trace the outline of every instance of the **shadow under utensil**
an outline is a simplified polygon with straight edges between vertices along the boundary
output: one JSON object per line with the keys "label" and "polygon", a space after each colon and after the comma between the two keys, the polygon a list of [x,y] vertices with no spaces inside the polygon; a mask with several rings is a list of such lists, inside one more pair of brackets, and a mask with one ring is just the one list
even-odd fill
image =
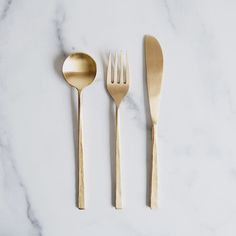
{"label": "shadow under utensil", "polygon": [[144,38],[143,40],[143,56],[142,54],[143,62],[143,79],[144,97],[144,101],[146,124],[146,134],[145,132],[146,138],[146,205],[149,206],[150,206],[150,191],[151,171],[151,152],[152,146],[151,127],[150,107],[149,105],[148,92],[147,84],[145,59],[145,55]]}
{"label": "shadow under utensil", "polygon": [[69,95],[70,97],[71,116],[72,120],[71,119],[73,132],[74,149],[74,153],[75,171],[75,190],[76,188],[75,197],[75,206],[77,202],[78,190],[77,185],[78,187],[78,167],[77,169],[78,163],[77,153],[78,137],[77,132],[78,128],[77,115],[77,105],[75,93],[76,92],[75,89],[73,89],[68,85],[63,76],[62,69],[63,64],[67,56],[65,53],[62,53],[56,57],[54,61],[54,68],[55,72],[59,75],[59,79],[66,85],[64,86],[68,86],[70,93]]}
{"label": "shadow under utensil", "polygon": [[111,202],[112,206],[115,206],[115,112],[114,105],[113,101],[108,92],[106,88],[106,78],[107,74],[106,74],[108,63],[109,53],[105,53],[101,55],[103,67],[104,75],[104,83],[105,89],[109,98],[108,97],[109,101],[109,144],[110,154],[109,152],[110,158],[110,166],[111,184]]}

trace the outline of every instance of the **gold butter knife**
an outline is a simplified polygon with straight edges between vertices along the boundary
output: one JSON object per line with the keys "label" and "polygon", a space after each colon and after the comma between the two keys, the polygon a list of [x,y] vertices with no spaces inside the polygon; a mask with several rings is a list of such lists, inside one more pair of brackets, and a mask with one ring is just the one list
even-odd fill
{"label": "gold butter knife", "polygon": [[149,102],[152,125],[152,148],[151,169],[150,192],[150,208],[154,208],[158,206],[158,168],[157,170],[158,164],[157,155],[156,136],[156,132],[158,121],[159,115],[160,93],[162,80],[163,68],[163,56],[161,48],[159,43],[155,37],[146,34],[145,39],[145,51],[146,69],[146,73],[148,93]]}

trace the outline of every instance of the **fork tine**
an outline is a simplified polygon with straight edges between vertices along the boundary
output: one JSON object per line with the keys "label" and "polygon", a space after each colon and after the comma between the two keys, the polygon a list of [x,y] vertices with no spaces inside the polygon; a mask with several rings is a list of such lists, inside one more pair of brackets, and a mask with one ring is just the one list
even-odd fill
{"label": "fork tine", "polygon": [[120,57],[120,83],[124,83],[124,71],[123,66],[124,68],[123,57],[123,53],[121,50]]}
{"label": "fork tine", "polygon": [[112,82],[111,77],[112,77],[111,72],[111,52],[109,55],[108,65],[107,72],[107,83],[111,83]]}
{"label": "fork tine", "polygon": [[129,84],[130,78],[129,65],[128,58],[128,54],[126,51],[126,64],[125,75],[126,73],[125,79],[125,83]]}
{"label": "fork tine", "polygon": [[115,57],[114,72],[114,81],[113,79],[114,83],[117,83],[118,71],[118,63],[117,52],[115,53]]}

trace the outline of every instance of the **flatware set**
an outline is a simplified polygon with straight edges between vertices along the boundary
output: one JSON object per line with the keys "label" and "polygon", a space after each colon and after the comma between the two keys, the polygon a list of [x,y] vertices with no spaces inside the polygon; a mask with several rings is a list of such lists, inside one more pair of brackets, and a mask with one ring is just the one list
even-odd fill
{"label": "flatware set", "polygon": [[[159,117],[159,113],[160,95],[163,70],[163,54],[159,42],[152,36],[146,35],[144,41],[146,68],[146,75],[151,121],[152,119],[152,148],[150,182],[149,204],[150,208],[156,208],[158,205],[158,164],[156,138],[157,134],[157,128]],[[79,209],[85,209],[84,176],[84,171],[83,162],[84,154],[82,138],[82,117],[81,113],[82,107],[81,98],[83,89],[93,82],[95,78],[97,69],[95,61],[88,55],[84,53],[74,53],[68,56],[64,62],[62,70],[64,77],[68,84],[77,89],[78,93],[78,176],[78,188],[77,205]],[[120,143],[119,140],[119,112],[121,102],[128,92],[130,85],[130,76],[128,58],[127,53],[125,54],[121,52],[118,61],[118,54],[116,53],[113,61],[112,54],[109,55],[107,70],[106,83],[107,90],[114,102],[116,108],[115,113],[116,124],[115,131],[115,151],[114,155],[115,161],[115,209],[122,209],[121,171]]]}

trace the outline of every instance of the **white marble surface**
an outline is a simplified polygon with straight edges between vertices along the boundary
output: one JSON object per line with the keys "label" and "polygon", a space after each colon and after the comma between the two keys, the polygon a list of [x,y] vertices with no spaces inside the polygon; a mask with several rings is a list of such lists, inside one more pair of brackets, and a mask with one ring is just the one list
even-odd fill
{"label": "white marble surface", "polygon": [[[236,234],[235,222],[236,218],[236,145],[236,128],[235,57],[236,45],[235,16],[236,2],[232,0],[122,0],[81,1],[77,0],[0,0],[0,236],[57,236],[74,235],[171,236],[231,236]],[[143,67],[143,37],[146,33],[154,35],[159,39],[163,48],[165,59],[165,69],[158,137],[160,165],[160,210],[151,210],[146,206],[147,147],[150,143],[150,132]],[[109,50],[115,51],[121,49],[128,50],[132,75],[132,84],[129,95],[125,100],[121,108],[122,174],[124,209],[118,212],[111,206],[111,156],[113,139],[112,104],[104,86],[104,68]],[[60,71],[64,55],[76,51],[83,51],[92,55],[98,63],[98,74],[95,82],[85,90],[83,96],[86,191],[87,209],[80,212],[75,206],[75,155],[73,130],[76,130],[76,95],[63,80]]]}

